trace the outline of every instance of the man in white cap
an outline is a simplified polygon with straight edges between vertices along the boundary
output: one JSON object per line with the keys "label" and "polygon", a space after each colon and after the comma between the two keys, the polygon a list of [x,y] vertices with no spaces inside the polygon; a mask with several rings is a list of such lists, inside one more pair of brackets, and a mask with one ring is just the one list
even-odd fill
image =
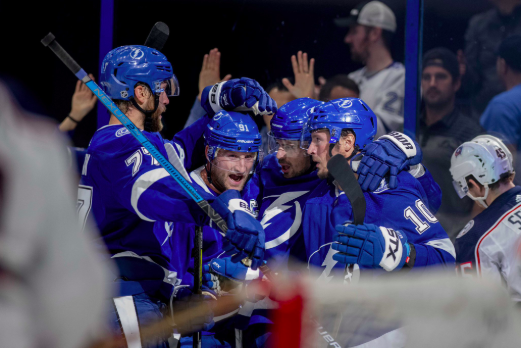
{"label": "man in white cap", "polygon": [[513,300],[517,302],[521,302],[521,275],[519,271],[521,264],[521,228],[521,187],[514,185],[513,180],[515,174],[512,164],[512,154],[501,140],[489,135],[481,135],[468,142],[464,143],[456,149],[451,159],[451,166],[450,171],[454,181],[454,186],[460,197],[467,196],[476,201],[486,209],[479,214],[465,226],[455,239],[457,272],[464,277],[482,276],[490,279],[498,284],[505,284]]}
{"label": "man in white cap", "polygon": [[363,2],[351,10],[349,18],[339,18],[334,21],[338,27],[349,27],[349,30],[343,41],[350,46],[352,60],[364,64],[364,67],[349,74],[348,77],[358,84],[360,91],[360,97],[374,111],[378,118],[378,129],[375,138],[392,131],[403,131],[403,110],[405,82],[405,67],[400,63],[394,61],[390,52],[391,42],[397,26],[394,13],[388,6],[378,1]]}

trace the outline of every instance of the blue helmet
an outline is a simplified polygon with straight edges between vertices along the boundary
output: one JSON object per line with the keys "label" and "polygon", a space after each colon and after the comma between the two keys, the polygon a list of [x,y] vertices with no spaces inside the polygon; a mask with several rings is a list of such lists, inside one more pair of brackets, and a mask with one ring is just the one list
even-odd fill
{"label": "blue helmet", "polygon": [[300,140],[303,126],[307,122],[309,114],[313,109],[313,107],[323,104],[323,102],[309,98],[299,98],[283,105],[271,119],[271,134],[275,139]]}
{"label": "blue helmet", "polygon": [[[134,95],[134,87],[139,82],[146,83],[150,88],[154,94],[158,95],[164,91],[169,96],[174,96],[179,94],[179,88],[177,79],[173,72],[171,63],[167,59],[165,55],[154,49],[145,46],[131,45],[129,46],[124,46],[114,49],[107,54],[102,63],[100,81],[102,87],[107,95],[116,100],[130,100]],[[160,85],[164,82],[168,85],[164,88]]]}
{"label": "blue helmet", "polygon": [[261,146],[261,136],[256,124],[250,116],[239,112],[220,110],[214,116],[207,126],[204,134],[205,144],[209,147],[208,151],[208,155],[210,162],[214,159],[217,149],[222,149],[240,152],[254,152],[259,153]]}
{"label": "blue helmet", "polygon": [[347,129],[352,130],[355,134],[355,148],[361,149],[373,141],[377,126],[377,118],[373,111],[360,98],[342,98],[333,100],[316,107],[310,113],[310,117],[307,125],[307,129],[310,133],[316,130],[323,129],[328,129],[330,133],[330,144],[337,143],[341,135],[342,130]]}

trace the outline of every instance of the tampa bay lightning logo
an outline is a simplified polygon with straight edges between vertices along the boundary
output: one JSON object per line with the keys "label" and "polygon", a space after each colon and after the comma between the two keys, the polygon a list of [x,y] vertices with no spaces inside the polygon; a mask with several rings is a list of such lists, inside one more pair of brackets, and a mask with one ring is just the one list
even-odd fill
{"label": "tampa bay lightning logo", "polygon": [[172,235],[174,230],[174,226],[173,222],[165,222],[164,225],[165,230],[167,234],[166,238],[165,239],[161,245],[163,246],[168,240]]}
{"label": "tampa bay lightning logo", "polygon": [[125,128],[120,128],[115,134],[116,137],[120,137],[126,135],[126,134],[130,134],[129,130]]}
{"label": "tampa bay lightning logo", "polygon": [[218,121],[222,116],[222,113],[217,113],[213,118],[214,121]]}
{"label": "tampa bay lightning logo", "polygon": [[139,59],[143,57],[144,56],[144,52],[140,49],[137,48],[133,49],[129,56],[133,59]]}
{"label": "tampa bay lightning logo", "polygon": [[343,100],[338,102],[338,106],[341,107],[346,108],[350,108],[352,105],[352,100],[350,99],[346,99],[348,100]]}

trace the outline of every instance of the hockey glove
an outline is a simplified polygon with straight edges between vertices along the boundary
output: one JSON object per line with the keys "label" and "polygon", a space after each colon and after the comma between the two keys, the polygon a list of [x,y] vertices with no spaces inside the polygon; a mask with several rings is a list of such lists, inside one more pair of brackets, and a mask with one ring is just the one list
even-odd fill
{"label": "hockey glove", "polygon": [[388,272],[401,269],[404,265],[408,256],[410,249],[404,234],[384,227],[371,224],[365,224],[363,225],[336,225],[336,231],[340,233],[334,239],[336,243],[332,243],[332,248],[339,252],[332,256],[334,260],[346,264],[357,264],[362,268],[382,268]]}
{"label": "hockey glove", "polygon": [[243,77],[240,79],[234,79],[227,81],[218,83],[213,86],[206,87],[203,91],[201,99],[201,105],[212,118],[215,113],[222,109],[229,111],[251,111],[256,115],[274,114],[277,110],[277,104],[260,85],[253,79]]}
{"label": "hockey glove", "polygon": [[213,259],[210,263],[210,272],[223,277],[239,282],[250,281],[259,278],[260,273],[258,269],[254,271],[249,268],[241,263],[236,263],[232,262],[230,257],[226,257],[224,258],[217,258]]}
{"label": "hockey glove", "polygon": [[397,132],[392,132],[367,145],[361,152],[364,155],[357,170],[359,176],[358,181],[363,191],[374,191],[379,187],[383,177],[390,173],[389,184],[390,188],[397,188],[397,174],[403,170],[408,170],[409,166],[419,164],[422,159],[422,153],[418,144],[409,137],[404,134]]}
{"label": "hockey glove", "polygon": [[236,263],[248,257],[252,260],[251,267],[255,271],[262,263],[264,258],[265,242],[265,237],[263,228],[255,218],[248,205],[241,197],[240,193],[235,190],[228,190],[223,193],[212,203],[212,207],[227,221],[228,228],[223,245],[223,251],[233,254],[231,261]]}
{"label": "hockey glove", "polygon": [[203,267],[203,274],[202,272],[203,280],[203,285],[212,291],[218,294],[222,291],[221,290],[219,279],[217,275],[211,272],[209,264],[204,264]]}
{"label": "hockey glove", "polygon": [[[212,296],[195,294],[192,291],[188,286],[182,285],[174,288],[174,295],[172,305],[173,318],[176,325],[177,330],[184,335],[191,333],[210,330],[215,324],[213,320],[213,312],[211,306]],[[183,311],[183,316],[176,318],[176,313],[179,313]],[[203,302],[206,306],[200,306]]]}

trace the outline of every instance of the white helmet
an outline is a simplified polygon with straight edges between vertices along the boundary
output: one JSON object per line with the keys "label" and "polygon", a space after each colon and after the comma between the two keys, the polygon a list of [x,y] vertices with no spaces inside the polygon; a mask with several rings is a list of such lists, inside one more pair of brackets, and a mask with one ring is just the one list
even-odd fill
{"label": "white helmet", "polygon": [[[506,174],[510,175],[514,171],[512,163],[512,155],[508,149],[500,139],[489,135],[481,135],[465,143],[458,147],[452,156],[450,170],[453,180],[454,187],[460,198],[462,198],[466,195],[479,203],[486,209],[487,205],[485,202],[489,192],[489,185],[496,183]],[[471,175],[485,188],[485,195],[482,197],[475,197],[470,193],[467,185],[466,178]]]}

